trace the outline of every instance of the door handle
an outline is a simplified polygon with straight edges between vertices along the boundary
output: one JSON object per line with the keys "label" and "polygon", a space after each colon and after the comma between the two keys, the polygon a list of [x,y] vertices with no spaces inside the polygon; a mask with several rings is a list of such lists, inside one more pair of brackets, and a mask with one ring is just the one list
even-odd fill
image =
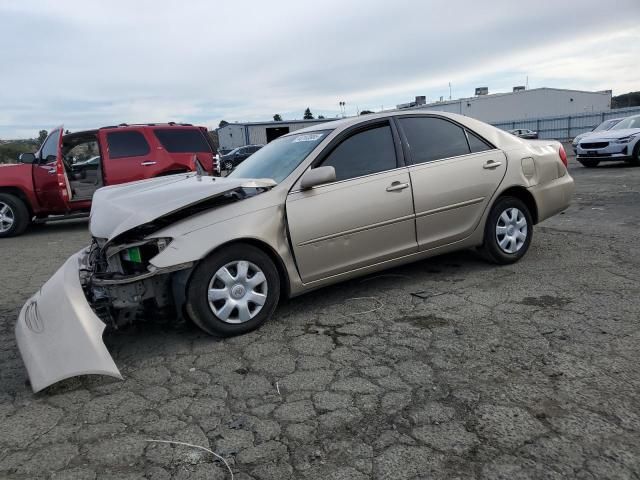
{"label": "door handle", "polygon": [[395,181],[397,182],[394,182],[389,186],[386,189],[387,192],[400,191],[409,187],[409,183],[402,183]]}
{"label": "door handle", "polygon": [[54,175],[58,172],[57,171],[54,167],[53,169],[49,169],[48,172],[49,174]]}
{"label": "door handle", "polygon": [[146,161],[139,164],[142,166],[149,166],[154,165],[158,162],[152,161]]}
{"label": "door handle", "polygon": [[484,169],[492,169],[502,165],[502,162],[492,160],[488,160],[483,166]]}

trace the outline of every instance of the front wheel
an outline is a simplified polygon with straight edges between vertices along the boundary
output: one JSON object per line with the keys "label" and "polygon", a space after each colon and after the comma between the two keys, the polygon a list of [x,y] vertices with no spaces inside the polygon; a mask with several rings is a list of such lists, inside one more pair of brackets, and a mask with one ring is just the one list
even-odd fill
{"label": "front wheel", "polygon": [[501,264],[509,264],[517,261],[524,256],[530,245],[533,234],[533,223],[531,215],[526,205],[518,198],[506,196],[498,199],[490,211],[485,228],[483,250],[487,258],[494,263]]}
{"label": "front wheel", "polygon": [[234,168],[233,162],[231,161],[226,161],[224,165],[225,166],[225,170],[230,171]]}
{"label": "front wheel", "polygon": [[22,234],[29,224],[30,221],[28,209],[22,200],[15,196],[10,194],[0,194],[0,238],[15,236]]}
{"label": "front wheel", "polygon": [[245,244],[236,244],[222,249],[201,262],[194,271],[187,287],[187,295],[186,310],[193,322],[210,335],[229,336],[246,333],[259,327],[271,317],[277,305],[280,294],[280,280],[277,269],[270,257],[261,250],[253,246]]}
{"label": "front wheel", "polygon": [[640,164],[640,141],[638,141],[634,148],[632,155],[632,158],[627,162],[633,165],[639,166]]}

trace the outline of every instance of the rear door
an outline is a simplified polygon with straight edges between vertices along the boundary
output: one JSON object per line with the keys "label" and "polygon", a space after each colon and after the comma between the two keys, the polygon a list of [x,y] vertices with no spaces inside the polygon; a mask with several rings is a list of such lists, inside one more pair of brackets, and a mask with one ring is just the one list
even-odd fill
{"label": "rear door", "polygon": [[417,239],[420,250],[432,248],[464,239],[474,231],[487,205],[506,173],[506,157],[502,151],[497,149],[476,134],[447,119],[435,116],[404,116],[397,119],[403,140],[412,164],[409,168],[415,206]]}
{"label": "rear door", "polygon": [[175,125],[167,127],[157,127],[153,129],[154,140],[157,144],[156,151],[162,154],[164,171],[189,170],[194,170],[195,168],[193,160],[194,154],[208,172],[213,172],[213,150],[208,140],[208,134],[205,128],[201,128],[190,126],[185,126]]}
{"label": "rear door", "polygon": [[54,213],[58,212],[62,213],[69,209],[70,190],[64,166],[62,155],[62,139],[64,131],[63,126],[59,126],[51,132],[36,155],[36,161],[33,165],[33,180],[35,189],[39,202],[44,209]]}
{"label": "rear door", "polygon": [[402,165],[399,140],[388,121],[371,124],[348,135],[337,144],[330,145],[315,166],[334,166],[336,173],[337,181],[302,191],[293,189],[288,196],[286,204],[286,214],[295,257],[303,282],[310,282],[402,256],[417,251],[415,232],[413,201],[408,170]]}
{"label": "rear door", "polygon": [[161,156],[151,150],[151,145],[141,129],[123,128],[117,128],[100,129],[98,135],[103,156],[103,179],[105,185],[114,185],[154,177],[163,172]]}

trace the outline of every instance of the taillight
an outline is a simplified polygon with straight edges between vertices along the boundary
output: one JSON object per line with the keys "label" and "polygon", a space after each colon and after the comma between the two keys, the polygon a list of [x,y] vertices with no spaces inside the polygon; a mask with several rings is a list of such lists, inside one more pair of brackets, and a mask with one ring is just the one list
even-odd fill
{"label": "taillight", "polygon": [[567,155],[562,145],[560,145],[559,150],[559,155],[561,160],[565,167],[568,167]]}
{"label": "taillight", "polygon": [[69,200],[69,196],[67,187],[67,183],[65,175],[64,167],[62,162],[57,162],[56,167],[56,174],[59,188],[61,192],[62,197],[65,202]]}

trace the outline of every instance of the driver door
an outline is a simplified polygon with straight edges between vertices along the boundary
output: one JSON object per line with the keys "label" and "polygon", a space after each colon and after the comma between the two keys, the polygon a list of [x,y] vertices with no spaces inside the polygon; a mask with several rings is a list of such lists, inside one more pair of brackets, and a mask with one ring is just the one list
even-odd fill
{"label": "driver door", "polygon": [[33,177],[35,190],[40,204],[46,210],[52,212],[64,212],[69,209],[70,191],[62,157],[62,139],[64,130],[62,126],[55,128],[49,135],[36,155],[36,160],[33,165]]}
{"label": "driver door", "polygon": [[336,145],[329,145],[327,154],[321,154],[318,166],[334,166],[336,173],[336,182],[315,186],[308,190],[294,190],[289,193],[286,203],[286,214],[295,259],[303,282],[307,283],[372,265],[415,252],[417,248],[411,180],[407,169],[402,164],[398,138],[388,121],[375,123],[348,135]]}

